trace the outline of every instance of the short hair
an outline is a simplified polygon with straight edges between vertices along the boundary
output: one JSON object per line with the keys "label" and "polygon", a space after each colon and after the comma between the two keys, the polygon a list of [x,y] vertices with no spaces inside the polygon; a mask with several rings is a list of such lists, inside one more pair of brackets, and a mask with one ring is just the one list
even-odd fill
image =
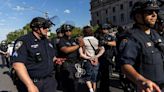
{"label": "short hair", "polygon": [[94,34],[91,26],[84,26],[83,29],[83,33],[84,37],[87,36],[93,36]]}

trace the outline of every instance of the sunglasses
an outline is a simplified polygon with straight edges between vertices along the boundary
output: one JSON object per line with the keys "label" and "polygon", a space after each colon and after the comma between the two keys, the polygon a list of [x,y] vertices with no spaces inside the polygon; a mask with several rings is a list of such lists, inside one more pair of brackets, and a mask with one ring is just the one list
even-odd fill
{"label": "sunglasses", "polygon": [[157,15],[158,13],[158,11],[153,10],[149,10],[144,12],[149,15],[150,15],[154,13],[154,11]]}
{"label": "sunglasses", "polygon": [[108,30],[108,28],[102,28],[102,30]]}
{"label": "sunglasses", "polygon": [[72,32],[72,30],[65,30],[65,32]]}

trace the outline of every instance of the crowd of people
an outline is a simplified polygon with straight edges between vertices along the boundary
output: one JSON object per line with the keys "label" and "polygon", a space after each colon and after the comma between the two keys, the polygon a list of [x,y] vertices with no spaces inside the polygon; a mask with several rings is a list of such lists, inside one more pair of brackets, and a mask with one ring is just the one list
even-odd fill
{"label": "crowd of people", "polygon": [[[156,0],[143,0],[135,3],[131,11],[131,17],[134,21],[133,27],[128,29],[120,26],[114,26],[108,23],[101,24],[98,29],[94,32],[92,26],[84,26],[82,30],[82,34],[75,38],[72,37],[72,31],[74,28],[74,26],[69,24],[64,24],[56,30],[57,35],[55,38],[49,39],[47,36],[49,29],[52,25],[51,21],[41,17],[35,17],[31,22],[29,27],[33,30],[26,35],[22,36],[15,41],[13,49],[8,50],[4,42],[1,43],[0,54],[6,59],[4,63],[7,62],[7,67],[12,67],[18,77],[14,80],[17,88],[19,92],[56,92],[56,90],[60,90],[64,92],[81,92],[82,89],[79,87],[82,82],[86,87],[86,92],[111,92],[110,87],[110,81],[109,79],[112,75],[114,67],[119,73],[120,77],[120,81],[125,82],[124,88],[124,92],[164,92],[164,24],[164,13],[160,9]],[[100,88],[101,89],[97,90],[97,81],[100,81]],[[133,84],[133,89],[132,87],[130,91],[126,85]],[[10,57],[10,60],[7,58]]]}

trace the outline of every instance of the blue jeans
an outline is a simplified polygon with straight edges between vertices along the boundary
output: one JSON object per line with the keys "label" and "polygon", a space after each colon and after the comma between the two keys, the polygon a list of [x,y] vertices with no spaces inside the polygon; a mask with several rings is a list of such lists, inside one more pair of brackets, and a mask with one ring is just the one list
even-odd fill
{"label": "blue jeans", "polygon": [[97,80],[98,71],[99,67],[99,63],[98,65],[92,65],[90,61],[88,59],[87,62],[84,62],[84,68],[86,71],[86,75],[84,77],[85,80],[88,81],[96,82]]}

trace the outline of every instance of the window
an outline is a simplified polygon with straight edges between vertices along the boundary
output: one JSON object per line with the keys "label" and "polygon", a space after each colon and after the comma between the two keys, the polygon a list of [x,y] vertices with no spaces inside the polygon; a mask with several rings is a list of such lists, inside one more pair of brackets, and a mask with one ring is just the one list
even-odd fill
{"label": "window", "polygon": [[97,20],[97,24],[100,24],[99,21],[100,20]]}
{"label": "window", "polygon": [[113,7],[113,14],[115,11],[115,7]]}
{"label": "window", "polygon": [[122,12],[121,17],[121,22],[124,22],[124,14]]}
{"label": "window", "polygon": [[106,9],[106,14],[108,14],[108,9]]}
{"label": "window", "polygon": [[116,22],[116,16],[113,16],[113,22]]}
{"label": "window", "polygon": [[133,6],[133,2],[131,0],[129,3],[129,7],[132,7]]}
{"label": "window", "polygon": [[106,18],[106,23],[108,23],[108,18]]}
{"label": "window", "polygon": [[123,10],[123,4],[121,4],[120,7],[121,10]]}
{"label": "window", "polygon": [[97,11],[96,15],[99,16],[98,12]]}

